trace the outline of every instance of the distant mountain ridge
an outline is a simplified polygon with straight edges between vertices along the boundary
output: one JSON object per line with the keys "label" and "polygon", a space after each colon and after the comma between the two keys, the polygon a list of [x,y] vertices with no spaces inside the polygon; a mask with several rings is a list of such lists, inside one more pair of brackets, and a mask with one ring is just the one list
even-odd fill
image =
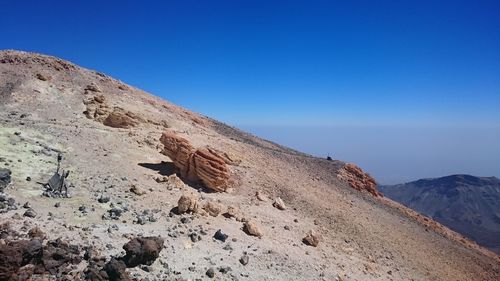
{"label": "distant mountain ridge", "polygon": [[479,177],[468,175],[460,174],[438,178],[422,179],[402,184],[379,186],[379,190],[386,196],[433,219],[470,238],[479,244],[500,254],[500,179],[493,177]]}

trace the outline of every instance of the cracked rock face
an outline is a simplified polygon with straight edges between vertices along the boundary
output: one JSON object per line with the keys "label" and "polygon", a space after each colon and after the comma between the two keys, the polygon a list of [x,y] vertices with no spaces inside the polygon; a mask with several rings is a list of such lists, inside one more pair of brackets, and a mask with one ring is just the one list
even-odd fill
{"label": "cracked rock face", "polygon": [[161,135],[160,141],[164,146],[162,153],[171,158],[174,164],[179,170],[182,177],[193,182],[200,182],[208,188],[214,191],[220,192],[225,191],[229,184],[230,176],[230,172],[223,157],[213,150],[208,148],[201,148],[195,149],[188,140],[181,137],[172,132],[168,131]]}

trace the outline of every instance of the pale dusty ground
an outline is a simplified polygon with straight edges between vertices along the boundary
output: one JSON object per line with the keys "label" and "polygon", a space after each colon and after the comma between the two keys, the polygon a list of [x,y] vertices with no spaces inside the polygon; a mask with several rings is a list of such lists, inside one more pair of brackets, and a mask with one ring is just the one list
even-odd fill
{"label": "pale dusty ground", "polygon": [[[132,87],[117,88],[123,83],[82,68],[56,71],[53,67],[54,59],[33,54],[15,53],[21,58],[37,58],[38,62],[0,63],[0,156],[6,159],[1,165],[13,170],[13,184],[5,191],[21,205],[28,200],[39,215],[35,218],[12,219],[15,213],[23,214],[24,208],[0,215],[1,222],[10,221],[18,229],[38,224],[51,238],[63,237],[77,244],[93,244],[106,256],[120,254],[122,245],[133,235],[165,237],[165,248],[149,273],[139,268],[129,270],[141,280],[207,279],[205,272],[210,267],[230,266],[232,270],[225,274],[217,272],[216,280],[500,280],[500,259],[470,243],[458,243],[456,234],[426,226],[405,208],[387,199],[377,199],[354,190],[336,179],[336,172],[342,164],[312,157],[251,136],[209,119],[187,111]],[[209,146],[228,153],[242,163],[231,167],[240,184],[229,193],[209,193],[195,187],[171,183],[156,183],[155,177],[171,174],[170,166],[160,161],[171,161],[160,153],[161,145],[158,140],[165,128],[161,122],[191,141],[196,146]],[[196,193],[202,201],[215,200],[226,206],[235,205],[247,216],[258,220],[265,234],[262,238],[248,236],[241,229],[243,223],[222,216],[208,217],[197,215],[167,215],[183,193]],[[120,106],[141,116],[145,121],[132,129],[118,129],[105,126],[84,116],[84,88],[91,83],[97,83],[109,104]],[[71,170],[71,199],[57,199],[42,197],[39,182],[46,182],[55,168],[57,151],[61,151],[64,157],[63,166]],[[97,198],[102,194],[109,195],[113,204],[128,205],[130,210],[118,221],[100,219],[111,205],[98,203]],[[156,222],[149,222],[144,225],[135,224],[134,211],[139,211],[158,209]],[[321,233],[324,239],[317,248],[305,245],[301,241],[307,231],[312,229]],[[209,234],[194,244],[188,236],[190,229],[199,229],[200,225]],[[211,237],[218,228],[230,236],[227,243],[215,241]],[[271,205],[276,196],[283,198],[288,208],[282,212]],[[128,191],[133,184],[148,191],[140,197]],[[258,201],[253,194],[258,190],[272,198],[266,202]],[[238,261],[245,251],[250,255],[250,263],[244,267]],[[50,80],[42,81],[34,77],[38,73],[52,76]],[[78,209],[82,204],[89,208],[88,214],[82,214]],[[192,217],[191,222],[184,224],[179,221],[183,216]],[[107,231],[113,225],[118,226],[118,230]],[[62,203],[60,208],[53,207],[56,202]],[[229,243],[232,250],[223,249]],[[0,51],[0,60],[6,53]]]}

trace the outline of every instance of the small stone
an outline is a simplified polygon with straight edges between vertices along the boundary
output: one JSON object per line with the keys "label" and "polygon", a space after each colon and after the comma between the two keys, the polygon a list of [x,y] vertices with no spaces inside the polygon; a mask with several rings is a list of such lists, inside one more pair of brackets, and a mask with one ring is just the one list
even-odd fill
{"label": "small stone", "polygon": [[202,239],[201,236],[196,233],[191,233],[189,236],[192,242],[195,243],[201,240]]}
{"label": "small stone", "polygon": [[81,205],[78,209],[80,212],[84,213],[84,214],[88,212],[87,209],[87,207],[85,205]]}
{"label": "small stone", "polygon": [[132,185],[132,187],[130,189],[131,192],[135,194],[140,196],[145,194],[146,192],[146,191],[139,187],[135,185]]}
{"label": "small stone", "polygon": [[303,239],[303,242],[307,245],[314,246],[312,247],[317,247],[320,241],[320,237],[312,230],[310,230]]}
{"label": "small stone", "polygon": [[31,181],[31,177],[29,176],[27,176],[26,179],[26,181]]}
{"label": "small stone", "polygon": [[286,206],[283,201],[280,197],[277,197],[274,202],[273,205],[276,208],[280,210],[285,210],[286,208]]}
{"label": "small stone", "polygon": [[217,240],[224,242],[225,242],[228,237],[228,235],[223,233],[221,229],[220,229],[218,230],[217,230],[213,237],[214,238]]}
{"label": "small stone", "polygon": [[249,256],[247,255],[243,255],[239,260],[239,262],[243,265],[247,265],[249,262]]}
{"label": "small stone", "polygon": [[60,202],[56,202],[54,205],[54,207],[59,208],[61,204]]}
{"label": "small stone", "polygon": [[286,225],[284,227],[285,230],[290,230],[291,229],[290,226]]}
{"label": "small stone", "polygon": [[31,204],[29,202],[25,202],[23,206],[23,208],[29,209],[30,207],[31,209]]}
{"label": "small stone", "polygon": [[244,228],[243,228],[246,233],[250,235],[259,237],[263,236],[263,233],[257,223],[253,220],[250,220],[244,223]]}
{"label": "small stone", "polygon": [[214,268],[210,268],[206,271],[206,275],[210,278],[214,278],[215,274],[215,272]]}
{"label": "small stone", "polygon": [[30,209],[27,209],[25,213],[22,215],[26,217],[34,218],[38,215],[37,214],[32,208],[28,208]]}
{"label": "small stone", "polygon": [[219,270],[219,272],[223,273],[224,274],[225,274],[232,270],[231,267],[220,267]]}
{"label": "small stone", "polygon": [[108,196],[101,195],[98,199],[98,202],[101,203],[108,203],[110,201],[110,197]]}
{"label": "small stone", "polygon": [[196,212],[198,208],[198,203],[197,199],[194,195],[190,194],[187,194],[183,195],[179,198],[178,203],[177,210],[179,214],[182,214],[188,212]]}

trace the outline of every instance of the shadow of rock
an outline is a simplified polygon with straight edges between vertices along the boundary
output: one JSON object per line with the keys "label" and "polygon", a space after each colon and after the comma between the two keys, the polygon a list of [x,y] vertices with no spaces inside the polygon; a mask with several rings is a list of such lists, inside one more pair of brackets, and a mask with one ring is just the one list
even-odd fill
{"label": "shadow of rock", "polygon": [[175,174],[176,174],[177,170],[173,162],[167,162],[163,161],[159,163],[138,163],[139,166],[153,170],[158,172],[160,175],[165,176],[169,176]]}

